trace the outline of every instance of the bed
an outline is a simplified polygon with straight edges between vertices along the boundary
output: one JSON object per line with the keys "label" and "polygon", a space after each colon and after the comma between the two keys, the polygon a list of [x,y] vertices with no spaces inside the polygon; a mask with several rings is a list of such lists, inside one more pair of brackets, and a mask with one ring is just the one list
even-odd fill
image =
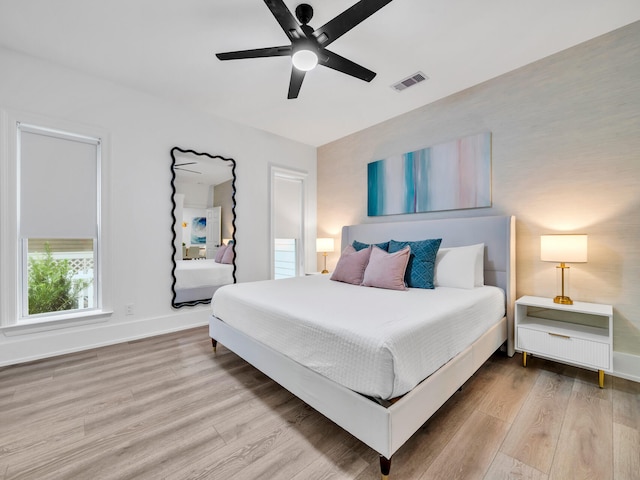
{"label": "bed", "polygon": [[[385,311],[376,317],[372,312],[393,301],[391,293],[402,296],[402,305],[408,304],[402,316],[411,319],[412,301],[421,302],[417,295],[442,296],[449,303],[459,303],[457,289],[438,287],[428,292],[394,292],[333,282],[324,275],[294,280],[287,284],[282,280],[237,285],[220,290],[212,302],[213,314],[210,319],[210,334],[214,346],[220,342],[379,453],[382,477],[388,476],[393,455],[426,420],[499,348],[504,347],[508,355],[513,355],[513,307],[515,292],[515,217],[502,216],[368,224],[343,227],[342,247],[357,241],[374,244],[392,239],[417,240],[442,237],[441,249],[483,244],[483,271],[485,287],[473,288],[474,296],[490,299],[492,315],[499,311],[497,319],[486,323],[473,337],[452,348],[439,364],[414,372],[423,352],[432,348],[424,348],[422,341],[427,337],[413,331],[387,332],[382,351],[402,352],[407,356],[388,359],[381,353],[370,353],[355,377],[359,379],[373,359],[379,359],[383,367],[392,372],[392,381],[373,386],[377,382],[366,380],[358,384],[340,376],[340,372],[356,370],[355,357],[341,358],[338,349],[311,360],[312,366],[305,366],[305,351],[328,349],[332,341],[319,341],[325,333],[310,330],[315,315],[330,319],[336,315],[357,316],[376,322],[375,332],[385,328]],[[277,343],[279,328],[287,330],[287,339],[295,322],[301,324],[302,336],[312,339],[300,346],[301,353],[293,353]],[[337,305],[334,311],[310,313],[304,310],[304,290],[311,294],[322,292],[326,305]],[[247,295],[255,300],[253,308],[264,321],[280,318],[272,333],[269,326],[261,333],[254,322],[253,328],[246,318],[253,316],[244,306]],[[264,288],[264,297],[273,297],[277,281],[284,291],[293,289],[290,302],[277,302],[281,307],[267,307],[260,293]],[[352,299],[351,305],[363,307],[362,302],[370,302],[365,295],[374,291],[382,304],[350,311],[338,297],[344,295]],[[347,350],[359,351],[360,345],[376,344],[380,348],[380,340],[362,336],[350,338]],[[461,333],[455,330],[444,330],[438,343],[447,344]],[[335,290],[337,297],[326,298],[326,287]],[[500,310],[496,310],[496,291],[500,292]],[[409,375],[401,374],[403,364]],[[455,323],[449,318],[444,324]]]}
{"label": "bed", "polygon": [[216,290],[223,285],[234,283],[233,276],[233,264],[224,264],[216,262],[212,259],[200,259],[196,260],[180,260],[176,261],[175,275],[176,282],[175,287],[175,298],[174,303],[181,303],[211,298]]}

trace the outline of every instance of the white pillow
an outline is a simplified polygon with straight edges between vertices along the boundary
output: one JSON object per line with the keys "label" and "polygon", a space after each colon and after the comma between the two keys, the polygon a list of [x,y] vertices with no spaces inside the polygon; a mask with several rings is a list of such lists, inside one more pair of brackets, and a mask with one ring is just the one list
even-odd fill
{"label": "white pillow", "polygon": [[484,243],[474,245],[459,247],[440,248],[437,254],[435,263],[434,286],[461,288],[468,289],[484,285]]}

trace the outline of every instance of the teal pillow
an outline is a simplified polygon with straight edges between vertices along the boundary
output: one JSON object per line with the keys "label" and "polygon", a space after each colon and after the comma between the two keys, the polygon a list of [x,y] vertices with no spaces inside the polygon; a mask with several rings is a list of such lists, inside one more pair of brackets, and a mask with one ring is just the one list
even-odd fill
{"label": "teal pillow", "polygon": [[429,239],[418,241],[399,241],[391,240],[389,243],[389,254],[400,250],[407,246],[411,248],[411,252],[405,275],[405,281],[408,287],[415,288],[430,289],[434,289],[434,281],[435,261],[437,253],[441,243],[441,239]]}
{"label": "teal pillow", "polygon": [[[352,245],[356,251],[359,251],[363,249],[367,248],[371,245],[369,244],[363,243],[356,240],[354,240],[352,244]],[[386,252],[389,250],[389,242],[382,242],[384,243],[379,243],[374,245]]]}

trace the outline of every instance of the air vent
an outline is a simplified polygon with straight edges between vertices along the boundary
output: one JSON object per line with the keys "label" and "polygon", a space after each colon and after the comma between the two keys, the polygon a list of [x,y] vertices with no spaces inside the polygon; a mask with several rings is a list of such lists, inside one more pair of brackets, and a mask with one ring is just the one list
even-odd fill
{"label": "air vent", "polygon": [[418,72],[392,85],[391,87],[398,92],[400,92],[423,81],[429,79],[423,72]]}

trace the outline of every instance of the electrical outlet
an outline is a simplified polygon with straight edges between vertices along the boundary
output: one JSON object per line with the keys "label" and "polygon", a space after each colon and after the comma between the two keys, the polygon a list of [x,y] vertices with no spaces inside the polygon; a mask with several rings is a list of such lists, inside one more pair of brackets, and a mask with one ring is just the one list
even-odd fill
{"label": "electrical outlet", "polygon": [[134,315],[134,304],[127,304],[126,307],[126,315]]}

